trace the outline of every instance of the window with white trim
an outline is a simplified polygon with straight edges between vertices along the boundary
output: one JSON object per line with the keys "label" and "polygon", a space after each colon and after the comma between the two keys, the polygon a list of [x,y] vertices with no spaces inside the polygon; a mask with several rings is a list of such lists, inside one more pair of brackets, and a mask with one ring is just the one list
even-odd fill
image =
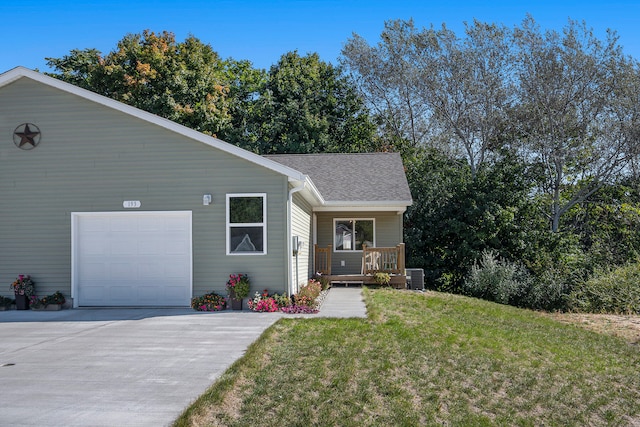
{"label": "window with white trim", "polygon": [[363,246],[375,247],[375,223],[374,219],[334,219],[334,251],[361,251]]}
{"label": "window with white trim", "polygon": [[227,255],[257,255],[266,254],[266,193],[247,193],[245,194],[227,194],[226,199],[226,215]]}

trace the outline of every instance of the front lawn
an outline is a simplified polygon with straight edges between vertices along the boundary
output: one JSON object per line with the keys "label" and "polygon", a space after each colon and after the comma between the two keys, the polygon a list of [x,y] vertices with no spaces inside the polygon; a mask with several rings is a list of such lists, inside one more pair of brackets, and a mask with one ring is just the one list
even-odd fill
{"label": "front lawn", "polygon": [[337,425],[343,426],[492,425],[640,425],[640,353],[638,348],[619,338],[588,331],[576,326],[563,324],[537,313],[466,297],[430,292],[422,294],[402,291],[364,289],[370,319],[282,319],[266,331],[241,360],[236,363],[176,421],[175,426],[246,425],[284,426]]}

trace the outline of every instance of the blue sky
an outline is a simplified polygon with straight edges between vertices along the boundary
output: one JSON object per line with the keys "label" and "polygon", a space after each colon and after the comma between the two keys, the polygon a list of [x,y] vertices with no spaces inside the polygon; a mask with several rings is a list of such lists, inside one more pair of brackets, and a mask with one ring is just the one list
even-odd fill
{"label": "blue sky", "polygon": [[0,5],[0,43],[0,73],[19,65],[49,71],[44,57],[61,57],[73,49],[96,48],[106,54],[128,33],[140,33],[145,29],[174,32],[179,42],[190,34],[209,44],[224,58],[248,59],[257,67],[268,68],[288,51],[297,50],[302,54],[317,52],[323,60],[336,63],[343,44],[354,32],[364,37],[372,44],[377,42],[385,20],[413,18],[418,27],[446,24],[458,34],[462,34],[463,23],[477,18],[482,21],[500,23],[512,27],[519,24],[529,12],[542,28],[561,30],[569,18],[586,22],[603,39],[607,28],[617,30],[625,53],[640,60],[640,0],[584,1],[503,1],[367,0],[342,1],[278,0],[234,1],[226,0],[156,1],[116,0],[110,1],[88,0],[1,0]]}

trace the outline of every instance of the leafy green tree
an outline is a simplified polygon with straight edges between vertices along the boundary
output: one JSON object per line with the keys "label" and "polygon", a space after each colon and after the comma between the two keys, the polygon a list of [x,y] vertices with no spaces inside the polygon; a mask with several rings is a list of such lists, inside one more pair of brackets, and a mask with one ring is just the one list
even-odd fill
{"label": "leafy green tree", "polygon": [[300,56],[297,52],[289,52],[281,57],[277,64],[273,65],[269,71],[265,89],[256,105],[254,121],[258,134],[259,152],[264,154],[275,153],[357,152],[371,150],[375,135],[375,126],[356,91],[341,73],[340,69],[322,61],[316,53]]}
{"label": "leafy green tree", "polygon": [[524,164],[505,159],[483,168],[473,180],[469,166],[464,159],[453,161],[447,156],[435,149],[424,149],[405,161],[414,203],[407,211],[405,228],[408,264],[425,268],[426,277],[433,287],[437,282],[442,289],[456,291],[470,268],[485,250],[496,250],[504,259],[521,260],[527,252],[527,225],[531,209],[526,194],[532,187]]}
{"label": "leafy green tree", "polygon": [[176,42],[174,35],[167,31],[157,34],[146,29],[142,34],[128,34],[119,42],[116,49],[104,56],[96,49],[74,50],[61,58],[47,58],[49,66],[58,71],[53,76],[106,96],[164,117],[197,130],[213,135],[217,134],[230,126],[232,105],[229,96],[233,82],[229,78],[231,62],[221,60],[216,52],[193,36],[188,37],[184,42]]}
{"label": "leafy green tree", "polygon": [[620,266],[630,262],[637,262],[640,258],[640,188],[637,180],[628,180],[615,185],[606,185],[587,202],[583,202],[574,206],[566,215],[566,221],[574,231],[586,253],[586,257],[591,271],[597,267],[604,268],[611,266]]}

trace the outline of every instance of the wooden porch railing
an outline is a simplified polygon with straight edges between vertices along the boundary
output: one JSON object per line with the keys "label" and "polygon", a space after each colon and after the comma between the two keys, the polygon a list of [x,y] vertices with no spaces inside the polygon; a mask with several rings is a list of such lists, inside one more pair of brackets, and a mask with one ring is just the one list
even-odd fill
{"label": "wooden porch railing", "polygon": [[331,265],[332,245],[328,245],[326,248],[322,248],[315,244],[314,247],[314,262],[315,272],[320,274],[324,276],[327,275],[331,275]]}
{"label": "wooden porch railing", "polygon": [[[362,267],[360,275],[371,275],[377,272],[385,272],[390,274],[405,275],[405,245],[402,243],[394,247],[368,247],[363,244],[362,257]],[[332,252],[332,244],[324,248],[314,244],[314,271],[324,276],[331,276]]]}
{"label": "wooden porch railing", "polygon": [[391,274],[405,274],[405,252],[404,243],[401,243],[394,247],[367,247],[363,244],[362,275],[370,275],[379,272],[385,272]]}

